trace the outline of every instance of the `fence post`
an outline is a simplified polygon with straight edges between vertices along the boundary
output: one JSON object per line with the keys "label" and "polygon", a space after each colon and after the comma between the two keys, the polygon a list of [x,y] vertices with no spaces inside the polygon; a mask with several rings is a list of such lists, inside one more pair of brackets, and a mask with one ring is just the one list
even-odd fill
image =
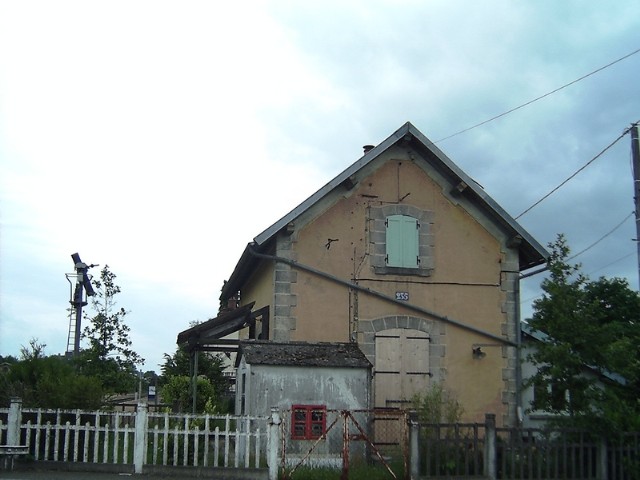
{"label": "fence post", "polygon": [[496,440],[496,423],[495,414],[487,414],[485,416],[485,425],[486,431],[485,431],[484,460],[484,476],[491,480],[496,480],[497,471]]}
{"label": "fence post", "polygon": [[10,407],[8,415],[7,436],[7,445],[12,446],[20,446],[20,427],[21,421],[22,399],[17,397],[12,397],[10,401]]}
{"label": "fence post", "polygon": [[420,452],[419,447],[419,433],[420,429],[417,416],[417,412],[412,411],[409,418],[410,432],[410,479],[415,480],[419,479]]}
{"label": "fence post", "polygon": [[268,426],[267,447],[267,461],[269,469],[269,480],[278,480],[278,467],[279,463],[278,458],[278,451],[281,439],[280,438],[280,427],[281,421],[277,407],[271,407],[271,415]]}
{"label": "fence post", "polygon": [[599,439],[597,450],[597,478],[600,480],[608,480],[607,442],[604,437]]}
{"label": "fence post", "polygon": [[135,430],[134,453],[134,469],[135,473],[139,474],[143,472],[143,466],[145,462],[147,441],[148,419],[148,408],[146,404],[141,402],[137,407],[135,419]]}

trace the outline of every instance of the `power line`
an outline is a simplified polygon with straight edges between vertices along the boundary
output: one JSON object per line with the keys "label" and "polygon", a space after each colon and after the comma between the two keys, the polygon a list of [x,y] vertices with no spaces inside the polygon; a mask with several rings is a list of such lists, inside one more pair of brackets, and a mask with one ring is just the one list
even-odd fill
{"label": "power line", "polygon": [[476,128],[507,115],[549,96],[580,81],[585,79],[630,57],[640,52],[640,48],[605,65],[585,75],[551,91],[511,109],[472,126],[464,129],[438,140],[432,143],[438,143]]}
{"label": "power line", "polygon": [[[611,262],[588,273],[587,276],[604,269],[610,266],[628,258],[635,254],[637,252],[632,252]],[[520,300],[520,304],[526,304],[535,299],[541,297],[545,293],[541,293],[526,299]]]}
{"label": "power line", "polygon": [[637,252],[632,252],[611,262],[599,268],[588,273],[587,275],[589,275],[604,269],[629,257],[630,257],[636,253]]}
{"label": "power line", "polygon": [[631,130],[630,126],[629,128],[625,129],[621,135],[620,135],[612,142],[594,157],[556,187],[537,201],[532,205],[514,218],[517,220],[532,209],[554,193],[588,166],[601,156],[608,150],[612,147],[626,135]]}
{"label": "power line", "polygon": [[[631,216],[635,214],[635,211],[633,211],[628,215],[619,223],[612,229],[590,245],[584,249],[577,253],[566,259],[568,261],[573,259],[584,253],[592,248],[610,235],[624,224]],[[523,274],[519,277],[521,280],[529,277],[546,271],[550,268],[546,265],[536,270]]]}
{"label": "power line", "polygon": [[593,247],[610,235],[621,226],[626,222],[626,220],[635,214],[635,211],[633,211],[628,215],[617,225],[611,230],[596,241],[581,251],[566,259],[571,260],[591,249]]}

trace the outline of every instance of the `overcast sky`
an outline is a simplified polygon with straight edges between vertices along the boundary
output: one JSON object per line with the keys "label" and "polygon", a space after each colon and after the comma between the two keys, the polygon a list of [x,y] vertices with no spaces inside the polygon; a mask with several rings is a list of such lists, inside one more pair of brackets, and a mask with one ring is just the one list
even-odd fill
{"label": "overcast sky", "polygon": [[[177,334],[195,320],[203,321],[216,316],[220,289],[249,241],[360,157],[363,145],[380,143],[408,120],[434,142],[521,105],[640,49],[640,19],[637,1],[355,1],[58,1],[0,0],[0,355],[15,355],[34,337],[47,345],[46,354],[64,353],[67,343],[69,286],[64,274],[73,271],[72,253],[78,252],[86,263],[108,264],[123,292],[116,299],[127,311],[134,349],[147,359],[144,370],[158,369],[163,353],[174,353]],[[436,144],[514,218],[594,157],[640,117],[640,52],[525,108]],[[623,222],[616,231],[575,260],[591,278],[621,276],[638,289],[630,139],[629,134],[545,201],[518,220],[543,246],[564,232],[574,253],[583,250]],[[523,281],[523,316],[527,316],[543,275]]]}

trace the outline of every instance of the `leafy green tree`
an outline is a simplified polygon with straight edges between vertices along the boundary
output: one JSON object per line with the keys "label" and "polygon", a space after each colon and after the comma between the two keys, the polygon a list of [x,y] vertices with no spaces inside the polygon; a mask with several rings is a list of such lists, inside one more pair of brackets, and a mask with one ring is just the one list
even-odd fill
{"label": "leafy green tree", "polygon": [[[216,405],[218,411],[226,411],[229,407],[224,405],[224,396],[228,389],[228,380],[223,376],[224,360],[221,355],[207,352],[193,352],[198,358],[197,372],[198,376],[197,393],[197,408],[203,407],[207,399],[200,396],[211,397],[211,401]],[[192,378],[190,354],[183,345],[179,345],[173,355],[164,354],[165,363],[161,366],[162,374],[158,382],[163,386],[161,393],[163,402],[173,405],[176,401],[176,397],[173,393],[169,398],[165,397],[167,392],[172,392],[177,382],[183,382],[182,378]],[[179,407],[183,408],[185,404],[191,412],[192,400],[186,403],[185,397],[180,397]],[[207,387],[201,387],[201,381],[206,381],[212,389],[210,394]],[[188,392],[183,393],[191,398],[192,386],[189,382]],[[205,393],[201,393],[200,388],[207,389]]]}
{"label": "leafy green tree", "polygon": [[[206,352],[197,352],[198,358],[197,372],[198,376],[205,376],[212,384],[217,392],[223,393],[228,385],[223,373],[224,365],[224,361],[221,355],[217,355]],[[182,345],[177,347],[173,355],[164,354],[164,363],[161,367],[162,374],[161,379],[162,383],[172,376],[192,376],[190,364],[190,355]]]}
{"label": "leafy green tree", "polygon": [[7,369],[2,373],[3,387],[0,391],[0,403],[4,405],[8,404],[11,397],[21,397],[24,405],[28,407],[55,408],[70,409],[74,408],[93,409],[100,407],[103,395],[102,387],[98,378],[83,375],[79,375],[71,363],[66,358],[59,356],[46,356],[44,352],[46,345],[40,343],[35,339],[31,339],[29,347],[22,347],[20,359],[9,364]]}
{"label": "leafy green tree", "polygon": [[143,364],[144,360],[133,350],[130,335],[130,328],[125,322],[125,317],[129,312],[118,306],[115,298],[121,291],[120,287],[115,283],[116,275],[106,266],[101,270],[99,278],[91,279],[96,293],[91,299],[91,304],[96,314],[92,317],[84,316],[89,323],[83,331],[83,338],[88,341],[89,346],[83,350],[76,360],[79,370],[86,374],[100,378],[106,391],[117,393],[129,392],[135,389],[138,381],[137,372],[137,367]]}
{"label": "leafy green tree", "polygon": [[[592,281],[580,272],[580,266],[567,263],[570,251],[564,236],[560,235],[550,246],[551,252],[548,264],[550,276],[542,282],[543,296],[534,302],[534,313],[528,324],[548,336],[547,341],[539,343],[529,358],[537,367],[537,373],[527,381],[536,391],[535,408],[559,414],[558,421],[577,426],[585,426],[597,431],[634,430],[640,428],[639,380],[640,368],[640,295],[629,288],[627,280],[617,278]],[[587,367],[602,373],[601,378],[614,380],[601,383],[596,377],[584,374]]]}
{"label": "leafy green tree", "polygon": [[[164,403],[171,405],[172,409],[177,412],[192,412],[193,393],[191,377],[182,375],[175,375],[168,378],[168,380],[163,386],[161,390],[161,395]],[[214,386],[205,377],[198,377],[196,391],[196,412],[203,413],[215,413],[218,411]]]}

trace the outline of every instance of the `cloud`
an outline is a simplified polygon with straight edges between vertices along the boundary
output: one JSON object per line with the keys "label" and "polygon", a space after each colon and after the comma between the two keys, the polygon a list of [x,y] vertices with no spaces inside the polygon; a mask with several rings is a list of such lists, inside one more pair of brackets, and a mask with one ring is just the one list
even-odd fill
{"label": "cloud", "polygon": [[[54,354],[66,343],[68,286],[63,274],[72,268],[70,254],[78,251],[87,262],[109,264],[123,287],[121,305],[131,310],[132,333],[151,369],[175,348],[175,336],[193,320],[215,316],[221,282],[229,276],[246,243],[360,157],[362,144],[379,143],[408,119],[434,141],[503,112],[588,73],[640,46],[634,2],[597,3],[541,1],[325,2],[264,1],[250,4],[164,1],[46,2],[25,0],[0,5],[0,289],[0,354],[18,353],[17,345],[29,342],[25,330],[39,334]],[[635,87],[640,54],[505,117],[437,144],[512,215],[519,214],[596,154],[632,122],[640,109]],[[607,231],[633,209],[627,137],[560,192],[520,219],[523,225],[544,244],[564,231],[577,251]],[[599,268],[633,245],[634,225],[626,225],[583,257],[588,268]],[[628,275],[635,284],[634,263],[614,264],[606,273]],[[534,294],[540,279],[535,277],[523,286]]]}

